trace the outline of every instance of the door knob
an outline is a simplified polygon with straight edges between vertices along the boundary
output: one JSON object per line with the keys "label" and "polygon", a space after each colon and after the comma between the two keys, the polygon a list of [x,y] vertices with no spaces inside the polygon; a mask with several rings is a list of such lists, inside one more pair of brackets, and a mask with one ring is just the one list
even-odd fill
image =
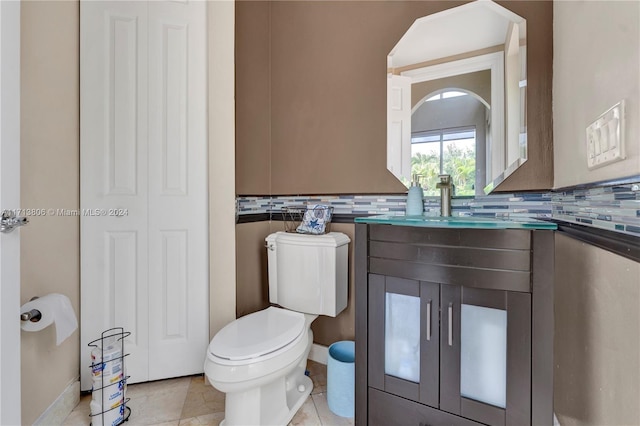
{"label": "door knob", "polygon": [[8,210],[4,210],[0,218],[0,232],[4,233],[8,233],[12,231],[16,228],[25,225],[29,223],[28,218],[20,216],[16,216],[15,212]]}

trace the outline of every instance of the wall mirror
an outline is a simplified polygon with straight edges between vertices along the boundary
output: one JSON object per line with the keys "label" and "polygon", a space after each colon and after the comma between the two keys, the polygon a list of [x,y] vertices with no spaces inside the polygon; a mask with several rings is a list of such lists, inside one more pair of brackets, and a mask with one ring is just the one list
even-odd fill
{"label": "wall mirror", "polygon": [[421,175],[426,195],[437,195],[435,184],[438,173],[452,175],[458,197],[487,194],[527,160],[526,112],[526,19],[489,0],[477,1],[417,19],[387,56],[387,169],[408,186],[412,174]]}

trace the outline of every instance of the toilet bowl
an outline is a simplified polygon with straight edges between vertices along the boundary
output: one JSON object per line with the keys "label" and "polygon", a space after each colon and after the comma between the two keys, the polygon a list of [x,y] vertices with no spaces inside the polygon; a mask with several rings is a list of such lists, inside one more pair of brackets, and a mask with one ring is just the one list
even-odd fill
{"label": "toilet bowl", "polygon": [[305,374],[307,358],[314,337],[309,325],[318,315],[304,314],[274,307],[269,308],[243,317],[229,324],[216,335],[209,346],[205,367],[205,374],[212,385],[217,389],[226,393],[224,425],[285,425],[290,421],[311,392],[313,386],[311,380]]}
{"label": "toilet bowl", "polygon": [[232,321],[216,334],[209,345],[204,368],[206,377],[214,387],[225,393],[225,420],[221,423],[227,426],[270,425],[287,425],[312,391],[312,381],[305,375],[307,359],[313,340],[311,324],[318,315],[336,316],[346,307],[348,280],[348,236],[334,232],[322,235],[307,235],[278,232],[267,236],[269,280],[269,301],[281,307],[270,307]]}

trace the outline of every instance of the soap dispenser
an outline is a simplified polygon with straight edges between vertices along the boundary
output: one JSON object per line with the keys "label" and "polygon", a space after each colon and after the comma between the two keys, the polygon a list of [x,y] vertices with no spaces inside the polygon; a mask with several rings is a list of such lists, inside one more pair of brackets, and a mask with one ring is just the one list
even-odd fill
{"label": "soap dispenser", "polygon": [[424,207],[423,200],[424,195],[422,186],[420,184],[420,179],[423,177],[417,174],[413,174],[412,178],[412,182],[408,192],[406,211],[406,216],[413,216],[422,215]]}

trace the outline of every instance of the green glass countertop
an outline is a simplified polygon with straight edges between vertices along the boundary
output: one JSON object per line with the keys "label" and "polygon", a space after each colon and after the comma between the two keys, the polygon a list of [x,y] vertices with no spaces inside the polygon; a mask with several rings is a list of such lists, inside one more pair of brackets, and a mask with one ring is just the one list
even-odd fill
{"label": "green glass countertop", "polygon": [[529,218],[492,218],[472,216],[454,216],[450,217],[434,216],[405,216],[383,215],[374,215],[376,216],[359,217],[354,219],[355,223],[383,224],[403,226],[443,228],[462,228],[485,229],[547,229],[556,230],[558,224]]}

